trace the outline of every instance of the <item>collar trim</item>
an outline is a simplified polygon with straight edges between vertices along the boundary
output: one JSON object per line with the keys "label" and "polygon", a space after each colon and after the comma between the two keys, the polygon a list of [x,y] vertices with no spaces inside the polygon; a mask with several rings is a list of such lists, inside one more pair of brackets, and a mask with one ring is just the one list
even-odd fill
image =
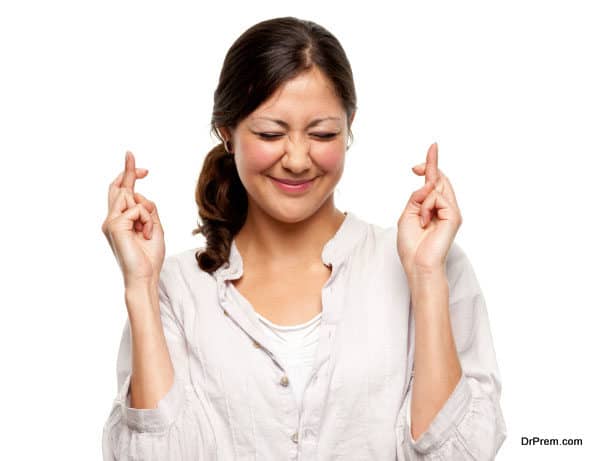
{"label": "collar trim", "polygon": [[[365,232],[367,227],[367,223],[350,211],[346,211],[345,218],[335,234],[324,246],[321,254],[321,258],[324,264],[336,266],[345,260],[353,246],[358,242]],[[241,278],[243,271],[243,261],[238,249],[234,238],[233,238],[230,252],[229,261],[225,263],[214,272],[215,279],[222,281]]]}

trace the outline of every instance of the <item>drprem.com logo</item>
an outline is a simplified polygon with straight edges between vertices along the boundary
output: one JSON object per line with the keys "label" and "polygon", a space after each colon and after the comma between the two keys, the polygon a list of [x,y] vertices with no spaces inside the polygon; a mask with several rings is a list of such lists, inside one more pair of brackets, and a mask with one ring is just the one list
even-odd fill
{"label": "drprem.com logo", "polygon": [[549,438],[533,437],[529,437],[521,436],[521,445],[528,446],[582,446],[583,443],[581,438]]}

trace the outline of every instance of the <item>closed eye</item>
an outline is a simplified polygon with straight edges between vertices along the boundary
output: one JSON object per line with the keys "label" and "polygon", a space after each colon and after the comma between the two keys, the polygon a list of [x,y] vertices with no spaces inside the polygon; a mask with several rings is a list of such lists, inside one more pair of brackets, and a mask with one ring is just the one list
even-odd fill
{"label": "closed eye", "polygon": [[330,139],[336,136],[338,134],[336,133],[324,133],[320,134],[314,133],[313,135],[319,138],[324,139]]}
{"label": "closed eye", "polygon": [[[283,136],[283,134],[273,133],[257,133],[261,138],[269,140],[274,139],[276,139],[282,136]],[[323,139],[331,139],[337,135],[337,133],[313,133],[312,135],[318,138]]]}
{"label": "closed eye", "polygon": [[268,139],[275,139],[281,136],[282,136],[282,134],[270,133],[257,133],[261,138]]}

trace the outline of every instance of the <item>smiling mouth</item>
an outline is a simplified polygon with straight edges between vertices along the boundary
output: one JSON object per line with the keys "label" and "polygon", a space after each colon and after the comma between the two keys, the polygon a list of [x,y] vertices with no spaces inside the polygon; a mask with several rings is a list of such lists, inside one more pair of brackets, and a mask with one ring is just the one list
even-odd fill
{"label": "smiling mouth", "polygon": [[313,178],[304,180],[297,180],[278,178],[272,177],[270,178],[281,183],[294,186],[295,185],[299,185],[308,183],[312,181],[317,178]]}
{"label": "smiling mouth", "polygon": [[271,180],[274,185],[281,191],[285,193],[294,195],[299,194],[303,194],[309,191],[313,186],[318,176],[309,180],[291,180],[281,179],[268,176]]}

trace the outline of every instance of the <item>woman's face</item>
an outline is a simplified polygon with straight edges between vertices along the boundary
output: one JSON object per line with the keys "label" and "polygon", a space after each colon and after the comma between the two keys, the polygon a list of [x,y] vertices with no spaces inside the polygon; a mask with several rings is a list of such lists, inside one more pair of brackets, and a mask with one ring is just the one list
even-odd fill
{"label": "woman's face", "polygon": [[[248,194],[250,211],[255,205],[275,219],[291,223],[306,219],[318,210],[331,197],[343,171],[345,154],[348,137],[347,116],[329,81],[317,67],[312,68],[282,85],[275,93],[252,113],[238,124],[233,133],[229,132],[239,176]],[[282,184],[275,179],[308,182],[294,187]]]}

